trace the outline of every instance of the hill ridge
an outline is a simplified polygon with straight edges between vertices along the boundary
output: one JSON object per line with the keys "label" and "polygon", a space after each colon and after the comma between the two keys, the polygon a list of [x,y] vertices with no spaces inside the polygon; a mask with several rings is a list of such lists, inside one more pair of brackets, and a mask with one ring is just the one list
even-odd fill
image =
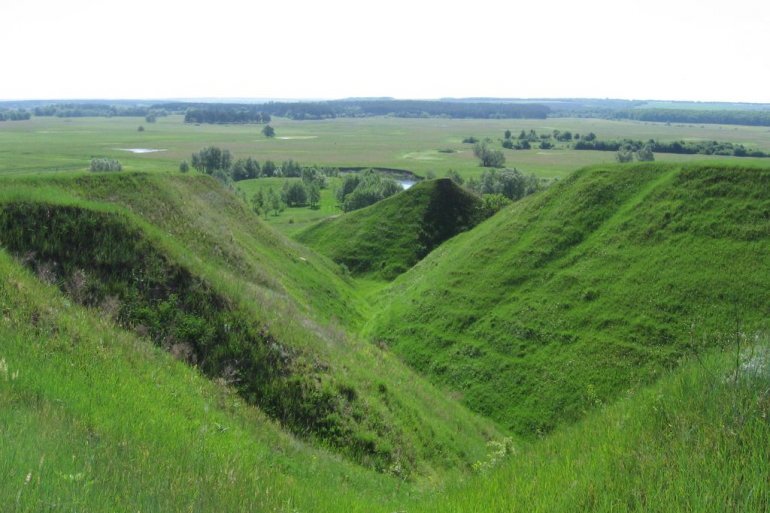
{"label": "hill ridge", "polygon": [[439,245],[455,235],[471,228],[480,221],[480,198],[458,186],[448,178],[420,182],[409,189],[365,208],[323,220],[300,231],[295,238],[329,257],[335,262],[342,264],[354,274],[391,280],[411,267]]}

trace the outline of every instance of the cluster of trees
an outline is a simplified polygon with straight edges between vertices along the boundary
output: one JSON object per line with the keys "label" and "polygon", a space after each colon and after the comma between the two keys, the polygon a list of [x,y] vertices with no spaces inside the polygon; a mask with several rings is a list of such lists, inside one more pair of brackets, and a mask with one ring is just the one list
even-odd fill
{"label": "cluster of trees", "polygon": [[[552,140],[567,143],[574,140],[580,140],[582,136],[578,133],[573,134],[571,131],[566,130],[562,131],[556,129],[549,133],[538,134],[534,129],[528,131],[523,130],[514,138],[511,130],[506,130],[502,142],[503,148],[517,150],[524,150],[536,147],[540,149],[550,149],[554,147]],[[590,141],[594,140],[597,136],[592,132],[582,137]]]}
{"label": "cluster of trees", "polygon": [[225,182],[236,181],[265,177],[301,177],[304,184],[317,183],[319,188],[325,188],[327,177],[338,175],[339,170],[335,168],[322,167],[305,167],[290,159],[278,164],[271,160],[267,160],[261,163],[251,157],[234,159],[229,150],[211,146],[192,154],[190,164],[186,161],[181,162],[179,168],[181,172],[188,172],[191,166],[197,171],[214,176]]}
{"label": "cluster of trees", "polygon": [[[525,175],[516,169],[507,169],[499,171],[494,169],[483,172],[480,178],[471,178],[464,186],[482,197],[482,203],[480,209],[482,218],[489,217],[509,204],[542,189],[545,185],[542,181],[533,175]],[[458,182],[454,176],[448,176],[460,185],[462,179]]]}
{"label": "cluster of trees", "polygon": [[303,168],[301,174],[302,181],[284,181],[280,194],[275,193],[272,187],[265,190],[260,189],[252,196],[251,203],[253,210],[258,214],[267,215],[270,211],[276,216],[287,207],[299,207],[308,205],[312,208],[318,208],[321,197],[321,190],[327,187],[327,176],[321,168]]}
{"label": "cluster of trees", "polygon": [[360,173],[346,175],[343,180],[341,187],[337,192],[337,200],[343,211],[347,212],[359,209],[375,203],[401,191],[402,187],[394,180],[376,173],[372,170],[366,170]]}
{"label": "cluster of trees", "polygon": [[683,141],[663,142],[651,139],[645,142],[638,140],[627,139],[602,141],[597,139],[589,140],[583,139],[574,143],[574,150],[586,150],[628,152],[638,152],[646,147],[652,152],[657,153],[692,154],[717,155],[743,157],[768,157],[770,154],[759,150],[749,149],[738,143],[711,141]]}
{"label": "cluster of trees", "polygon": [[0,110],[0,121],[8,121],[29,120],[31,117],[31,113],[24,109],[10,109],[6,110]]}
{"label": "cluster of trees", "polygon": [[653,161],[655,160],[651,145],[648,144],[637,150],[634,150],[630,148],[621,148],[616,155],[616,160],[621,163],[631,162],[635,159],[641,162],[648,161]]}
{"label": "cluster of trees", "polygon": [[650,122],[687,123],[706,124],[729,124],[755,126],[770,126],[770,110],[729,110],[707,109],[679,109],[657,108],[641,108],[639,109],[627,109],[610,112],[606,117],[614,119],[626,119]]}
{"label": "cluster of trees", "polygon": [[60,104],[53,104],[35,107],[33,111],[35,116],[46,117],[51,117],[51,116],[64,118],[81,117],[145,117],[152,116],[155,118],[168,115],[167,111],[163,109],[152,107],[125,105],[115,105],[92,103],[64,103]]}
{"label": "cluster of trees", "polygon": [[541,181],[534,175],[525,175],[517,169],[512,169],[496,170],[492,169],[483,172],[478,179],[472,178],[467,181],[466,187],[471,190],[482,196],[493,194],[499,194],[512,201],[516,201],[541,189],[542,185]]}
{"label": "cluster of trees", "polygon": [[474,154],[480,161],[482,167],[491,167],[500,168],[504,166],[505,162],[505,156],[501,151],[492,149],[485,143],[476,143],[474,146]]}
{"label": "cluster of trees", "polygon": [[185,114],[184,123],[269,123],[271,120],[271,115],[262,111],[261,106],[249,105],[210,104],[188,108]]}
{"label": "cluster of trees", "polygon": [[93,158],[90,163],[90,171],[95,172],[117,172],[122,171],[122,166],[120,162],[116,160],[112,159],[102,158]]}
{"label": "cluster of trees", "polygon": [[272,187],[267,189],[266,194],[261,188],[251,197],[251,204],[254,211],[257,215],[268,215],[268,213],[273,212],[273,215],[277,215],[285,209],[286,203],[282,200],[280,196],[276,194]]}

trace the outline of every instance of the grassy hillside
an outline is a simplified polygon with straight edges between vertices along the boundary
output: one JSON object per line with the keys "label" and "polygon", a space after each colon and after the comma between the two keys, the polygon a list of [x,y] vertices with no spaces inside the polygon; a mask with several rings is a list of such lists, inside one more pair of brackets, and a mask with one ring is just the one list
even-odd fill
{"label": "grassy hillside", "polygon": [[146,511],[182,512],[197,511],[390,511],[415,492],[398,477],[365,470],[334,455],[299,442],[221,383],[213,382],[144,339],[116,327],[94,310],[77,306],[54,287],[43,283],[6,254],[0,251],[0,440],[0,498],[4,511],[15,513],[49,511],[129,512]]}
{"label": "grassy hillside", "polygon": [[453,389],[466,405],[518,433],[535,435],[576,419],[598,401],[612,400],[623,390],[654,380],[700,344],[702,333],[714,334],[754,330],[766,326],[770,280],[770,169],[655,164],[599,167],[581,170],[540,195],[519,202],[472,230],[449,241],[395,281],[381,299],[366,333],[374,340],[387,343],[402,358],[437,383]]}
{"label": "grassy hillside", "polygon": [[267,228],[231,194],[212,179],[201,177],[170,177],[126,174],[14,179],[4,181],[0,201],[0,242],[43,280],[56,284],[69,298],[94,310],[94,315],[113,318],[115,324],[170,350],[214,379],[230,384],[248,403],[256,405],[295,434],[341,452],[357,462],[379,470],[418,478],[467,467],[485,452],[486,440],[501,436],[491,423],[478,419],[417,377],[391,356],[349,334],[360,324],[367,307],[327,261]]}
{"label": "grassy hillside", "polygon": [[592,413],[582,422],[558,431],[531,446],[515,447],[508,458],[499,460],[497,468],[484,470],[480,476],[418,510],[428,513],[499,513],[539,512],[568,513],[583,511],[600,513],[649,512],[654,513],[756,511],[770,510],[770,470],[767,463],[770,456],[770,359],[766,338],[744,340],[737,366],[735,349],[690,362],[652,387],[630,393],[611,406]]}
{"label": "grassy hillside", "polygon": [[408,190],[366,208],[324,220],[303,230],[296,235],[297,239],[347,267],[353,274],[392,279],[411,267],[441,243],[476,224],[480,199],[448,179],[440,179],[418,183]]}

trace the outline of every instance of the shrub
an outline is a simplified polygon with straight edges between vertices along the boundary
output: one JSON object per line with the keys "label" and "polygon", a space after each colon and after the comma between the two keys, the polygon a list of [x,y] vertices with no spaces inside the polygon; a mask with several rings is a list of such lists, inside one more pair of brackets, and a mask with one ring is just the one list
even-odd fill
{"label": "shrub", "polygon": [[122,171],[122,166],[120,162],[116,160],[104,158],[97,158],[91,160],[90,165],[90,171],[95,172],[117,172]]}

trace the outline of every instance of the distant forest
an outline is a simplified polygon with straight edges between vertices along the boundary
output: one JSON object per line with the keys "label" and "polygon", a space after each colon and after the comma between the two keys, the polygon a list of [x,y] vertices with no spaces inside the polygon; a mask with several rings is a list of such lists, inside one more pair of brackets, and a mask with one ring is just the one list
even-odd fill
{"label": "distant forest", "polygon": [[640,109],[621,110],[616,111],[611,115],[615,119],[627,119],[640,121],[680,123],[713,124],[727,124],[757,126],[770,126],[770,111],[728,110],[705,110],[675,109],[644,108]]}
{"label": "distant forest", "polygon": [[273,102],[262,104],[169,103],[154,106],[176,112],[184,112],[186,122],[209,123],[269,122],[271,116],[284,117],[295,120],[314,120],[347,117],[391,116],[408,118],[431,117],[491,119],[545,119],[550,111],[548,107],[539,104],[521,103],[474,103],[422,100],[345,100],[318,102]]}
{"label": "distant forest", "polygon": [[596,118],[650,122],[707,124],[728,124],[754,126],[770,126],[770,104],[676,102],[600,99],[532,99],[478,98],[427,100],[400,100],[389,98],[355,98],[343,100],[251,103],[173,102],[157,102],[150,100],[82,100],[77,102],[34,100],[0,102],[0,121],[8,120],[29,119],[30,114],[37,116],[76,117],[112,117],[116,116],[149,117],[153,119],[171,113],[184,115],[187,123],[267,123],[275,116],[298,120],[313,120],[356,117],[385,116],[412,118],[538,119],[553,117]]}
{"label": "distant forest", "polygon": [[31,118],[31,113],[23,109],[10,109],[6,110],[0,110],[0,121],[12,121],[27,120]]}
{"label": "distant forest", "polygon": [[155,108],[147,106],[119,105],[91,103],[60,103],[34,107],[33,111],[34,115],[39,117],[52,116],[65,118],[82,117],[145,117],[152,114],[161,115]]}

